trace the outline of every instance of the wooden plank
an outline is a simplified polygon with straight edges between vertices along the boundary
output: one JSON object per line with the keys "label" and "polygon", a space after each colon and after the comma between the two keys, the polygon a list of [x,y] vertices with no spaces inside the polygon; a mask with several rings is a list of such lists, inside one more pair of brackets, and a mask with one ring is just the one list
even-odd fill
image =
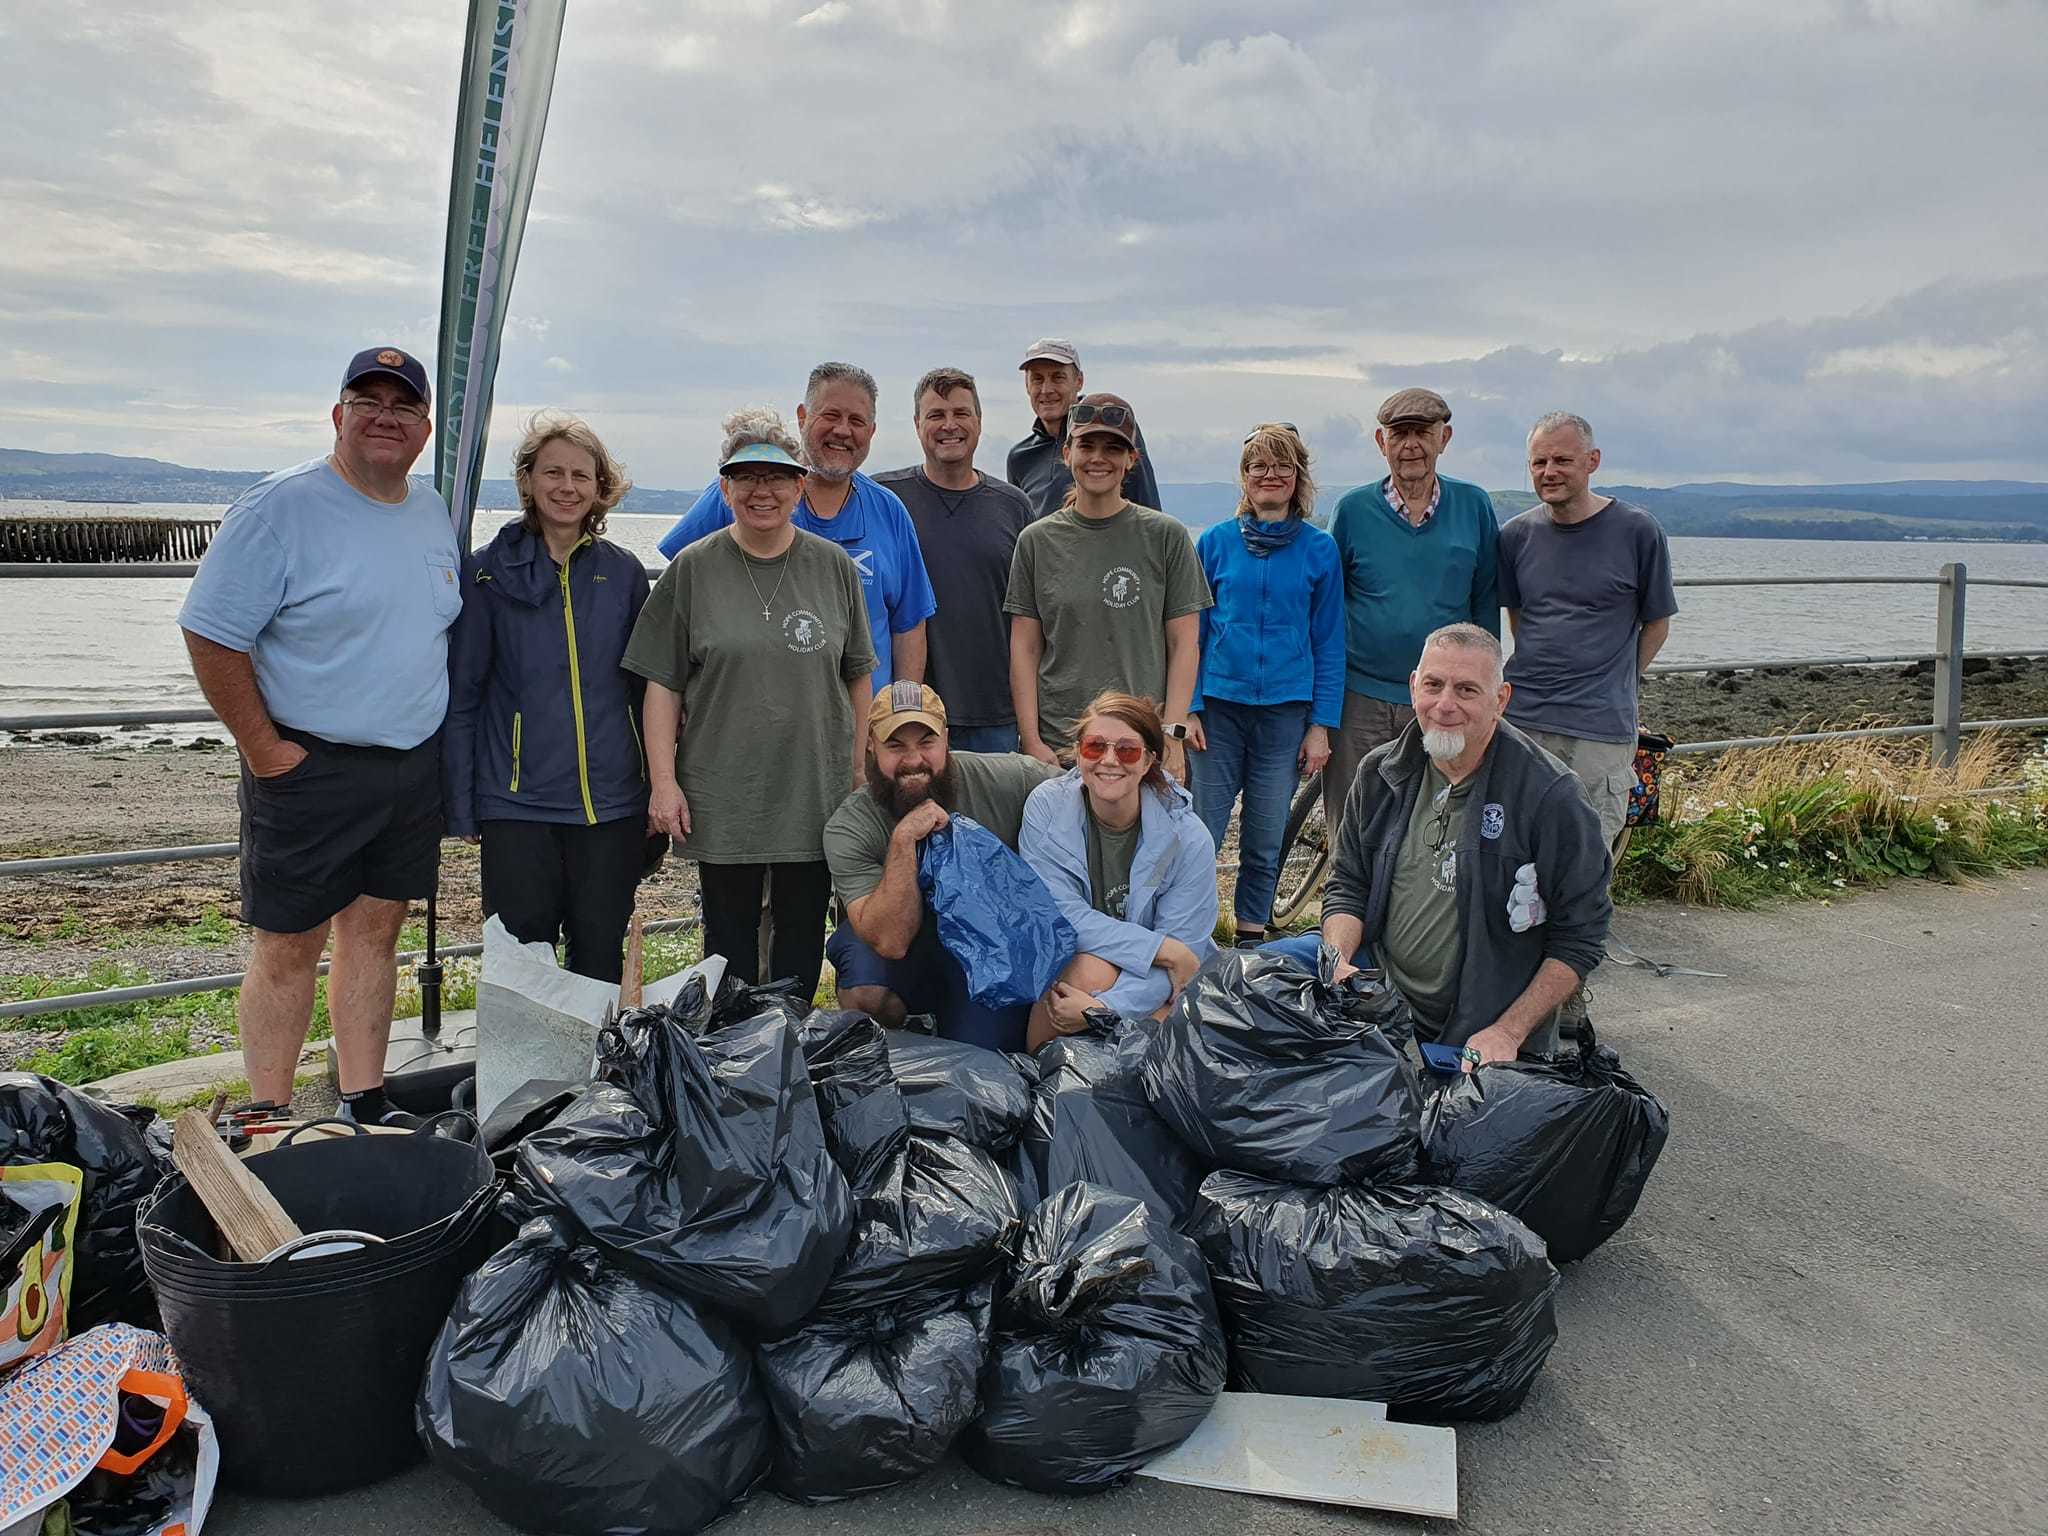
{"label": "wooden plank", "polygon": [[283,1245],[303,1235],[267,1188],[222,1142],[205,1110],[190,1109],[179,1116],[174,1127],[173,1163],[185,1176],[227,1240],[234,1257],[245,1262],[258,1262]]}
{"label": "wooden plank", "polygon": [[638,1008],[643,1004],[644,936],[641,916],[636,910],[630,918],[620,992],[620,1011]]}
{"label": "wooden plank", "polygon": [[1387,1421],[1384,1404],[1226,1391],[1202,1426],[1182,1446],[1142,1468],[1139,1475],[1166,1481],[1228,1491],[1452,1519],[1458,1515],[1455,1430]]}

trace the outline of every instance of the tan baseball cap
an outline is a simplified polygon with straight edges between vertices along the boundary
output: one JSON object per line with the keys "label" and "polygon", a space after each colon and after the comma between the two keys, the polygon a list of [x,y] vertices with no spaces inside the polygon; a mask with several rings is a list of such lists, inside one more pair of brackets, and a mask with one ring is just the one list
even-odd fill
{"label": "tan baseball cap", "polygon": [[1033,362],[1046,362],[1070,366],[1079,372],[1081,367],[1077,349],[1072,342],[1061,338],[1045,337],[1032,343],[1018,368],[1028,368]]}
{"label": "tan baseball cap", "polygon": [[1448,423],[1452,416],[1451,408],[1442,396],[1431,390],[1420,388],[1407,388],[1393,393],[1382,402],[1377,414],[1377,422],[1384,427],[1409,422],[1427,424]]}
{"label": "tan baseball cap", "polygon": [[873,697],[870,710],[870,728],[876,741],[885,741],[904,724],[914,722],[923,724],[937,734],[947,731],[947,717],[945,705],[936,691],[926,685],[899,678]]}

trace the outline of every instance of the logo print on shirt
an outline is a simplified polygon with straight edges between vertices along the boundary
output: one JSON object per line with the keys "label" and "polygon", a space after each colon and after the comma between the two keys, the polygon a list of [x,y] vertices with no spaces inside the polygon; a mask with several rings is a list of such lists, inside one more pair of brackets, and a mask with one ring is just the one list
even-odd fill
{"label": "logo print on shirt", "polygon": [[801,654],[813,653],[825,647],[826,639],[821,620],[811,611],[798,609],[788,614],[783,623],[783,631],[790,651]]}
{"label": "logo print on shirt", "polygon": [[1127,609],[1140,602],[1141,584],[1138,574],[1129,567],[1116,567],[1108,571],[1102,579],[1102,597],[1105,604],[1115,609]]}
{"label": "logo print on shirt", "polygon": [[1104,898],[1104,915],[1119,921],[1127,920],[1129,889],[1129,882],[1124,882],[1112,887]]}
{"label": "logo print on shirt", "polygon": [[1457,855],[1455,848],[1444,848],[1432,870],[1432,883],[1437,892],[1454,893],[1456,889]]}
{"label": "logo print on shirt", "polygon": [[874,565],[875,553],[872,549],[848,549],[847,553],[861,576],[864,584],[871,584],[875,577]]}
{"label": "logo print on shirt", "polygon": [[1501,836],[1504,829],[1504,807],[1499,803],[1488,803],[1482,808],[1481,827],[1482,838],[1489,840],[1497,840]]}

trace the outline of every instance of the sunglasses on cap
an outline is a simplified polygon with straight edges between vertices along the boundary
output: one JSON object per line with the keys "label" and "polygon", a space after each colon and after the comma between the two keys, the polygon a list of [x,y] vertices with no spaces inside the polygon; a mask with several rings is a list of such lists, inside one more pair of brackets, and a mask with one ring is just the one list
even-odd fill
{"label": "sunglasses on cap", "polygon": [[1074,427],[1097,425],[1114,429],[1135,427],[1132,411],[1120,405],[1098,405],[1076,404],[1069,411],[1070,425]]}
{"label": "sunglasses on cap", "polygon": [[1080,739],[1076,745],[1077,754],[1084,762],[1098,762],[1113,752],[1117,762],[1124,767],[1135,767],[1149,751],[1142,743],[1127,741],[1112,742],[1100,736],[1088,736]]}
{"label": "sunglasses on cap", "polygon": [[1248,446],[1259,434],[1272,430],[1282,430],[1298,439],[1300,435],[1299,429],[1294,423],[1282,421],[1261,424],[1244,437],[1243,444]]}

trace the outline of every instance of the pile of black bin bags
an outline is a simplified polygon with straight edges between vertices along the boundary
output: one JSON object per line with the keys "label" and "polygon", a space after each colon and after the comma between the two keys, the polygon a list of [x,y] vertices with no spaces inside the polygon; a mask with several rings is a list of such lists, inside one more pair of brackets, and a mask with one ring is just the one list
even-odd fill
{"label": "pile of black bin bags", "polygon": [[1399,996],[1372,971],[1333,982],[1281,958],[1229,951],[1210,960],[1163,1023],[1092,1015],[1086,1029],[1025,1058],[881,1027],[863,1014],[805,1010],[777,987],[689,988],[673,1007],[631,1011],[600,1034],[596,1080],[553,1121],[518,1144],[506,1206],[519,1235],[466,1283],[432,1355],[417,1417],[433,1455],[514,1525],[556,1533],[690,1533],[762,1483],[804,1504],[850,1497],[910,1481],[958,1448],[984,1475],[1044,1491],[1089,1492],[1119,1483],[1198,1427],[1223,1388],[1381,1400],[1406,1418],[1494,1419],[1519,1407],[1555,1341],[1553,1260],[1579,1257],[1621,1225],[1638,1199],[1668,1130],[1664,1110],[1587,1031],[1573,1056],[1484,1070],[1424,1092],[1405,1049],[1413,1024]]}
{"label": "pile of black bin bags", "polygon": [[1205,1256],[1230,1341],[1232,1385],[1250,1391],[1379,1400],[1402,1416],[1440,1421],[1497,1419],[1520,1406],[1556,1339],[1552,1300],[1559,1280],[1540,1239],[1518,1219],[1469,1194],[1420,1182],[1420,1087],[1401,1042],[1410,1027],[1405,1003],[1376,973],[1361,972],[1336,985],[1280,957],[1228,952],[1204,966],[1153,1039],[1143,1078],[1156,1110],[1209,1169],[1185,1227]]}

